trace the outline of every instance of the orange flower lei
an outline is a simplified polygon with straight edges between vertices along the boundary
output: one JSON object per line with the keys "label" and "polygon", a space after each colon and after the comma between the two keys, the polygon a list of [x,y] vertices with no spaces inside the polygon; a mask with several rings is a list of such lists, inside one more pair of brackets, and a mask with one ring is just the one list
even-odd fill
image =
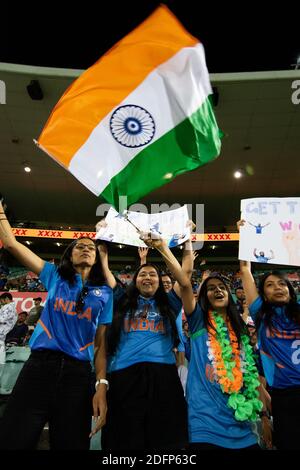
{"label": "orange flower lei", "polygon": [[234,416],[236,420],[241,421],[249,420],[255,422],[258,418],[258,413],[262,408],[262,402],[258,399],[259,395],[257,388],[260,383],[258,379],[258,373],[253,355],[253,352],[248,335],[242,334],[241,337],[242,350],[239,349],[238,340],[229,320],[224,321],[223,317],[214,312],[209,311],[209,316],[210,322],[213,327],[208,327],[208,358],[212,361],[217,378],[219,384],[223,393],[229,394],[228,406],[234,410]]}
{"label": "orange flower lei", "polygon": [[222,388],[223,392],[230,394],[239,392],[243,385],[243,375],[241,369],[241,365],[240,352],[237,338],[235,333],[231,326],[230,322],[226,321],[229,336],[230,346],[232,350],[232,359],[235,364],[231,364],[231,374],[226,367],[222,355],[222,348],[216,336],[217,325],[213,315],[209,311],[209,316],[210,322],[216,330],[209,328],[208,333],[211,348],[214,356],[215,366],[215,370],[218,377],[218,381]]}

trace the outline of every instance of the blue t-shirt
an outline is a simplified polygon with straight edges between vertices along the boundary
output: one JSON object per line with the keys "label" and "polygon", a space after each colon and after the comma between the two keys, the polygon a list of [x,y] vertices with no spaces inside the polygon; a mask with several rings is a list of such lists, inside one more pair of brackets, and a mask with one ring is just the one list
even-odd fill
{"label": "blue t-shirt", "polygon": [[[281,388],[300,386],[300,325],[289,319],[285,313],[286,306],[277,306],[273,305],[274,315],[272,319],[273,328],[271,332],[262,322],[259,329],[258,336],[258,344],[262,363],[266,380],[270,387]],[[249,309],[252,319],[255,321],[257,314],[263,303],[262,297],[258,297],[250,306]]]}
{"label": "blue t-shirt", "polygon": [[257,443],[257,438],[251,428],[250,422],[245,422],[237,421],[234,417],[234,411],[227,405],[229,395],[222,392],[221,388],[215,378],[214,369],[212,364],[208,357],[208,335],[207,330],[204,325],[203,313],[198,303],[195,310],[191,315],[187,316],[191,338],[191,356],[187,381],[186,396],[188,404],[188,415],[189,441],[193,443],[208,443],[227,448],[236,449],[248,447]]}
{"label": "blue t-shirt", "polygon": [[255,255],[257,262],[266,263],[271,259],[269,257],[258,255],[260,256],[256,255]]}
{"label": "blue t-shirt", "polygon": [[32,350],[40,350],[47,349],[61,351],[77,359],[87,361],[92,361],[94,356],[94,339],[98,325],[111,323],[112,319],[112,301],[113,299],[112,290],[108,285],[96,286],[85,285],[88,289],[88,293],[85,297],[85,302],[83,311],[80,315],[75,312],[76,301],[83,286],[81,275],[76,274],[74,286],[70,284],[60,276],[56,266],[50,263],[46,262],[44,267],[40,275],[40,280],[48,291],[47,299],[40,318],[29,343]]}
{"label": "blue t-shirt", "polygon": [[[120,340],[115,355],[108,358],[107,371],[111,372],[125,368],[140,362],[150,362],[170,364],[175,364],[175,355],[173,351],[173,340],[171,332],[171,326],[168,320],[161,315],[159,311],[154,298],[146,298],[139,295],[138,300],[138,306],[133,319],[129,321],[129,314],[125,315],[123,326],[121,331]],[[181,314],[182,304],[181,300],[173,290],[168,294],[169,305],[174,312],[177,318]],[[120,300],[124,294],[117,289],[114,298],[114,303]],[[182,327],[181,317],[176,323],[178,328]],[[144,307],[147,306],[147,313],[143,315]]]}

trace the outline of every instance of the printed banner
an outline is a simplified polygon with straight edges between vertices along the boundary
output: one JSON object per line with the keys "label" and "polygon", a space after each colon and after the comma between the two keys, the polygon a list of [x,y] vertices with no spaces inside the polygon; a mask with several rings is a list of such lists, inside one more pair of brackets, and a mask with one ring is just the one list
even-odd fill
{"label": "printed banner", "polygon": [[[97,232],[71,231],[61,231],[49,230],[18,228],[12,228],[13,232],[16,237],[41,238],[64,239],[68,239],[72,240],[77,239],[84,237],[95,238]],[[239,233],[208,233],[204,234],[198,233],[191,233],[191,241],[206,241],[239,241]],[[0,247],[1,249],[1,242]]]}
{"label": "printed banner", "polygon": [[97,233],[96,238],[110,242],[141,247],[146,247],[145,243],[140,239],[138,229],[143,232],[151,232],[153,236],[157,235],[166,240],[170,248],[177,246],[190,239],[191,234],[188,219],[189,221],[187,207],[183,207],[173,210],[155,214],[148,214],[130,211],[125,211],[124,214],[120,214],[111,207],[104,221],[101,222],[102,226]]}

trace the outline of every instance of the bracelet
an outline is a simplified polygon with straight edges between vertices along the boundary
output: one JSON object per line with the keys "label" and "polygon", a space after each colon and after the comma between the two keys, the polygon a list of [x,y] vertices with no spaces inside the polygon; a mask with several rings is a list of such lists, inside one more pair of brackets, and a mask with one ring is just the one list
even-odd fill
{"label": "bracelet", "polygon": [[5,220],[7,220],[7,218],[1,218],[0,221]]}
{"label": "bracelet", "polygon": [[102,383],[106,385],[107,387],[107,392],[109,389],[109,384],[108,380],[104,379],[98,379],[95,384],[95,388],[96,392],[97,390],[98,385]]}

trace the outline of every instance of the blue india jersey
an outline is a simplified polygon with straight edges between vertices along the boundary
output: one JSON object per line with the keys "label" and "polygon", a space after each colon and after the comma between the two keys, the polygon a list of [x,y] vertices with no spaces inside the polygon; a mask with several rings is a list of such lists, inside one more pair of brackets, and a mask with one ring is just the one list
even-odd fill
{"label": "blue india jersey", "polygon": [[108,285],[94,286],[84,285],[88,288],[88,292],[84,299],[84,305],[82,313],[77,314],[75,310],[76,305],[76,301],[83,287],[82,279],[80,275],[76,274],[74,284],[71,284],[62,278],[59,274],[56,266],[47,261],[39,277],[44,286],[48,291],[48,295],[39,321],[30,340],[30,345],[32,350],[40,350],[47,349],[61,351],[79,360],[92,361],[94,356],[94,339],[98,325],[111,323],[112,317],[112,311],[113,299],[112,290]]}
{"label": "blue india jersey", "polygon": [[204,325],[203,313],[198,303],[195,310],[191,315],[187,315],[187,319],[189,326],[191,346],[191,356],[189,364],[189,370],[186,389],[186,396],[188,404],[188,415],[189,441],[193,443],[208,443],[227,448],[236,449],[248,447],[257,443],[257,439],[251,428],[250,422],[245,422],[237,421],[234,417],[234,411],[227,404],[229,395],[222,392],[221,388],[216,379],[214,369],[212,364],[208,357],[208,335],[207,330]]}
{"label": "blue india jersey", "polygon": [[[175,364],[175,355],[173,351],[173,340],[171,326],[168,319],[163,317],[160,313],[154,298],[145,298],[140,295],[138,298],[138,306],[133,318],[129,319],[129,312],[125,316],[123,326],[121,331],[120,340],[115,355],[108,358],[107,371],[111,372],[125,368],[140,362],[150,362],[170,364]],[[168,294],[169,305],[178,319],[179,315],[181,320],[176,322],[178,329],[182,328],[181,314],[182,306],[181,300],[173,290]],[[124,293],[117,291],[114,300],[121,298]],[[143,314],[145,305],[147,308],[147,313]]]}
{"label": "blue india jersey", "polygon": [[[273,306],[274,314],[272,318],[272,329],[267,328],[263,321],[260,326],[258,334],[258,344],[265,377],[267,382],[270,387],[283,388],[300,386],[300,325],[289,319],[285,314],[286,306]],[[249,307],[251,316],[255,322],[258,311],[262,308],[263,301],[261,297],[258,297]]]}

